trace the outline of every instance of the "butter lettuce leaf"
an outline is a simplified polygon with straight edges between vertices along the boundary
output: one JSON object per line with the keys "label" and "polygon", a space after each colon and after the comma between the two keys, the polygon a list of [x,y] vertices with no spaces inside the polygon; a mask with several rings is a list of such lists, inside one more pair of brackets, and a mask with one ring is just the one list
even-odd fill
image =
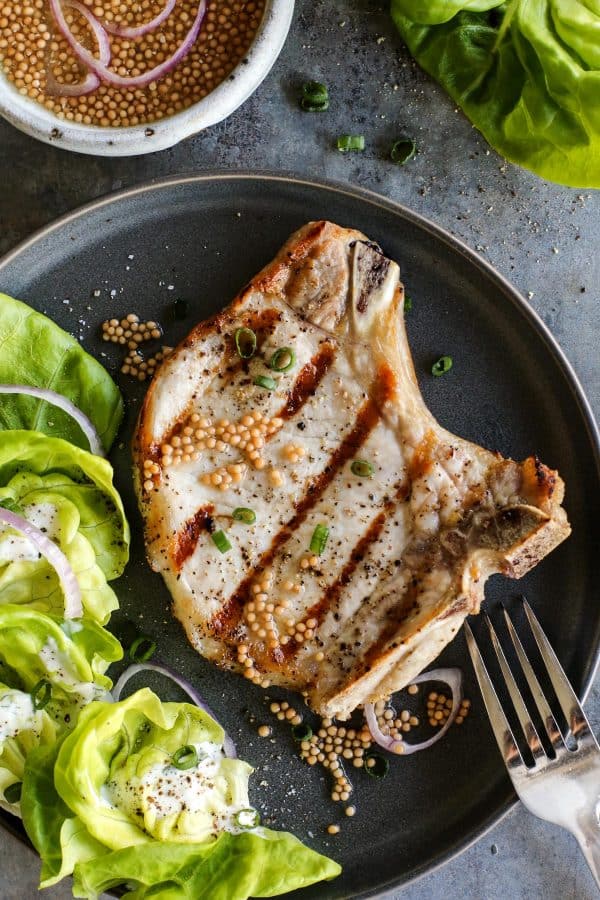
{"label": "butter lettuce leaf", "polygon": [[[250,897],[271,897],[338,875],[341,867],[302,844],[295,836],[259,827],[247,830],[239,827],[236,812],[249,809],[247,786],[251,768],[244,762],[223,757],[224,731],[206,712],[186,703],[164,703],[147,688],[117,703],[93,702],[80,713],[76,728],[62,739],[57,749],[32,753],[26,764],[22,803],[24,824],[43,861],[42,887],[74,872],[74,895],[93,899],[109,888],[125,884],[131,898],[159,897],[163,900],[245,900]],[[194,747],[197,758],[183,768],[176,765],[178,751]]]}
{"label": "butter lettuce leaf", "polygon": [[3,432],[0,442],[0,506],[7,498],[20,507],[36,500],[45,501],[44,494],[60,496],[71,502],[78,514],[78,530],[87,540],[95,553],[96,563],[108,581],[121,575],[128,558],[130,534],[121,499],[112,482],[113,471],[109,462],[58,438],[52,438],[40,433],[19,430]]}
{"label": "butter lettuce leaf", "polygon": [[224,832],[214,843],[204,845],[163,843],[131,847],[79,863],[74,867],[74,897],[97,900],[103,891],[125,884],[131,889],[123,895],[130,900],[155,897],[161,900],[246,900],[250,897],[274,897],[339,875],[341,868],[337,863],[307,847],[290,833],[259,829],[255,832],[233,835]]}
{"label": "butter lettuce leaf", "polygon": [[[80,710],[96,698],[102,696],[113,686],[111,680],[104,674],[111,663],[120,659],[123,652],[118,640],[94,622],[65,622],[35,610],[7,604],[0,606],[0,805],[15,814],[19,814],[19,801],[5,795],[6,788],[23,781],[25,765],[30,753],[40,747],[53,746],[59,736],[75,726]],[[48,703],[41,709],[35,709],[31,693],[42,680],[49,683],[51,693]]]}
{"label": "butter lettuce leaf", "polygon": [[[107,452],[111,447],[123,415],[123,404],[119,390],[104,367],[81,347],[78,342],[47,317],[27,305],[0,292],[0,383],[28,385],[52,390],[68,398],[92,421]],[[0,430],[31,429],[66,440],[84,449],[89,449],[87,439],[76,422],[62,410],[46,402],[23,395],[0,395]]]}
{"label": "butter lettuce leaf", "polygon": [[54,766],[61,742],[54,742],[51,746],[37,748],[27,757],[21,802],[21,812],[28,836],[38,851],[42,861],[40,887],[50,887],[71,873],[75,865],[108,852],[101,844],[93,839],[83,824],[72,813],[57,793],[54,782]]}
{"label": "butter lettuce leaf", "polygon": [[501,155],[549,180],[575,187],[600,187],[600,0],[512,0],[504,3],[499,0],[391,0],[392,17],[410,51],[422,67],[440,83],[490,143]]}

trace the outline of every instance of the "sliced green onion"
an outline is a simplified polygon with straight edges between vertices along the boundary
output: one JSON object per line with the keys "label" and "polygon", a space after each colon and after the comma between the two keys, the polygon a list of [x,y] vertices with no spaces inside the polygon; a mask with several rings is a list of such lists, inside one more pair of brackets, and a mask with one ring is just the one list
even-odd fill
{"label": "sliced green onion", "polygon": [[310,726],[306,723],[302,723],[297,725],[292,728],[292,735],[294,739],[299,742],[307,741],[311,739],[313,732]]}
{"label": "sliced green onion", "polygon": [[399,165],[403,165],[415,155],[416,149],[416,144],[411,138],[403,138],[396,141],[392,146],[390,153],[392,161]]}
{"label": "sliced green onion", "polygon": [[320,524],[315,527],[310,544],[310,551],[317,555],[321,555],[325,548],[329,534],[329,528],[323,524]]}
{"label": "sliced green onion", "polygon": [[4,797],[7,803],[14,804],[18,803],[21,799],[22,789],[23,785],[22,782],[15,782],[8,786],[4,791]]}
{"label": "sliced green onion", "polygon": [[[381,779],[385,777],[389,770],[389,761],[378,753],[370,753],[365,756],[364,768],[366,773],[372,777]],[[374,760],[374,764],[368,765],[369,760]]]}
{"label": "sliced green onion", "polygon": [[405,295],[404,300],[404,311],[407,312],[411,310],[412,310],[413,304],[411,296]]}
{"label": "sliced green onion", "polygon": [[432,366],[431,371],[432,375],[439,377],[445,374],[452,368],[453,362],[452,358],[449,356],[441,356]]}
{"label": "sliced green onion", "polygon": [[257,827],[260,823],[260,817],[258,811],[251,809],[245,809],[238,811],[234,817],[234,822],[239,828],[250,829]]}
{"label": "sliced green onion", "polygon": [[363,135],[352,135],[346,134],[338,137],[336,144],[337,148],[340,152],[359,151],[363,151],[365,148],[365,139]]}
{"label": "sliced green onion", "polygon": [[241,508],[241,507],[233,510],[232,516],[234,520],[243,522],[246,524],[251,525],[256,522],[256,513],[252,509],[248,508]]}
{"label": "sliced green onion", "polygon": [[313,81],[302,84],[302,96],[300,100],[300,105],[303,110],[313,112],[318,112],[327,110],[329,106],[329,96],[327,87],[325,84]]}
{"label": "sliced green onion", "polygon": [[221,530],[211,533],[211,537],[214,543],[217,548],[221,553],[225,553],[231,550],[232,546],[226,534]]}
{"label": "sliced green onion", "polygon": [[274,352],[269,362],[269,367],[273,370],[279,372],[287,372],[296,364],[296,352],[291,348],[287,347],[283,347]]}
{"label": "sliced green onion", "polygon": [[156,642],[146,635],[141,635],[134,640],[129,649],[129,655],[131,660],[136,663],[140,663],[148,661],[154,654],[157,648]]}
{"label": "sliced green onion", "polygon": [[251,329],[246,327],[239,327],[235,333],[235,342],[238,355],[244,359],[248,359],[252,357],[256,351],[257,339],[255,332]]}
{"label": "sliced green onion", "polygon": [[31,697],[35,710],[41,710],[45,708],[51,699],[52,693],[52,687],[50,682],[46,679],[41,679],[34,687],[31,692]]}
{"label": "sliced green onion", "polygon": [[186,770],[197,766],[198,762],[198,755],[194,745],[185,745],[177,750],[173,755],[171,761],[173,766],[180,770]]}
{"label": "sliced green onion", "polygon": [[360,459],[357,459],[352,462],[351,467],[352,473],[358,477],[365,478],[371,477],[375,470],[373,464],[368,461]]}
{"label": "sliced green onion", "polygon": [[277,387],[277,382],[272,378],[268,376],[264,376],[260,375],[262,376],[257,376],[254,380],[254,384],[263,388],[267,390],[275,390]]}

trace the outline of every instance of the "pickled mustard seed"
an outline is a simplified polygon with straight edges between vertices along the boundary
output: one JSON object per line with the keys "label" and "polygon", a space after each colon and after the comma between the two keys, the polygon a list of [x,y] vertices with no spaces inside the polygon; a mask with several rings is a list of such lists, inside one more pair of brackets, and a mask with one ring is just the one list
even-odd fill
{"label": "pickled mustard seed", "polygon": [[[79,124],[110,127],[130,127],[154,122],[176,114],[204,98],[223,82],[246,55],[262,19],[265,6],[264,0],[229,0],[226,8],[217,0],[208,0],[206,15],[198,38],[186,56],[167,75],[143,88],[118,86],[102,83],[90,93],[73,97],[59,96],[50,92],[49,79],[72,86],[82,82],[81,67],[71,48],[47,14],[46,4],[40,0],[30,3],[4,0],[0,9],[0,56],[4,73],[22,95],[36,101],[61,119]],[[127,77],[143,73],[168,59],[180,45],[198,9],[198,0],[179,0],[173,13],[157,30],[135,40],[109,35],[114,73]],[[132,27],[150,19],[160,13],[161,3],[157,0],[142,0],[123,15],[123,0],[98,0],[90,11],[101,21],[112,20]],[[65,18],[73,36],[94,53],[95,46],[88,24],[78,11],[70,7],[65,9]]]}

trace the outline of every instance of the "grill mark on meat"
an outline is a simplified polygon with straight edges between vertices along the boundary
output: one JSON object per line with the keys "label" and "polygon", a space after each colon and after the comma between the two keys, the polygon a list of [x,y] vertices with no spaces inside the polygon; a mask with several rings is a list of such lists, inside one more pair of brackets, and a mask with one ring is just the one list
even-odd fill
{"label": "grill mark on meat", "polygon": [[194,516],[188,520],[180,531],[176,536],[171,556],[174,564],[177,571],[180,571],[186,560],[194,553],[197,543],[202,532],[211,532],[213,525],[212,513],[214,512],[214,507],[211,503],[198,509]]}
{"label": "grill mark on meat", "polygon": [[[213,374],[219,377],[231,379],[237,372],[248,369],[249,360],[239,357],[235,343],[235,331],[228,336],[227,346],[217,362],[212,365]],[[260,334],[274,329],[281,319],[282,312],[274,308],[269,308],[262,310],[252,310],[244,314],[241,318],[241,327],[251,328],[257,335],[257,346],[267,336]],[[189,418],[193,410],[195,396],[192,396],[190,402],[171,426],[161,437],[159,442],[153,446],[157,453],[151,458],[160,465],[161,459],[160,447],[166,443],[170,443],[172,438]],[[231,317],[220,313],[206,324],[211,325],[217,333],[222,334],[224,330],[224,326],[230,322]],[[182,343],[184,347],[193,347],[195,342],[191,336]],[[231,356],[231,363],[227,363],[227,356]],[[203,337],[199,328],[197,337]]]}
{"label": "grill mark on meat", "polygon": [[[318,601],[309,608],[302,621],[306,622],[309,618],[315,618],[320,625],[328,612],[337,604],[343,592],[350,582],[358,566],[364,559],[370,546],[378,540],[388,520],[398,503],[405,502],[410,491],[410,483],[402,482],[395,493],[394,497],[386,502],[382,510],[371,522],[366,532],[358,541],[352,550],[349,557],[337,579],[326,589]],[[296,653],[300,645],[293,639],[282,648],[284,656],[288,658]]]}
{"label": "grill mark on meat", "polygon": [[[262,555],[259,561],[239,585],[210,623],[209,629],[213,634],[223,637],[231,634],[239,622],[250,588],[257,575],[272,564],[279,550],[297,528],[306,518],[312,508],[334,479],[337,473],[359,449],[380,420],[379,404],[372,399],[368,399],[363,405],[358,414],[353,428],[332,454],[322,473],[314,479],[307,492],[295,505],[295,515],[274,537],[270,547]],[[382,367],[378,384],[378,390],[381,400],[387,399],[395,381],[393,374],[387,367]]]}
{"label": "grill mark on meat", "polygon": [[311,361],[304,366],[297,377],[293,386],[289,392],[287,401],[277,416],[283,419],[288,419],[295,415],[307,401],[311,397],[315,394],[320,383],[333,363],[335,356],[335,348],[332,343],[328,342],[322,345],[318,352],[312,357]]}

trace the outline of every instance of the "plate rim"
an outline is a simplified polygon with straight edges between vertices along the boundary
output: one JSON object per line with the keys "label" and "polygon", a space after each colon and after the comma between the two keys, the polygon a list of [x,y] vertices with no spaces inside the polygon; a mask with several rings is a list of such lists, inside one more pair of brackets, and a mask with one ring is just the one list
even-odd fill
{"label": "plate rim", "polygon": [[[142,195],[183,185],[215,182],[260,181],[287,183],[346,196],[379,207],[420,228],[463,256],[473,266],[494,282],[504,296],[524,317],[541,338],[560,369],[577,403],[578,411],[586,427],[586,436],[590,443],[597,473],[600,482],[600,430],[590,403],[576,372],[559,343],[541,317],[507,278],[461,239],[426,216],[397,201],[364,187],[329,179],[308,178],[289,171],[234,169],[229,170],[207,169],[201,172],[159,177],[103,194],[65,213],[37,229],[0,257],[0,274],[23,253],[45,238],[89,214]],[[513,810],[520,801],[513,790],[502,805],[487,816],[481,829],[475,835],[458,839],[432,863],[421,866],[400,881],[395,880],[355,895],[355,900],[385,898],[393,889],[405,887],[436,871],[481,840]],[[20,832],[19,820],[0,811],[0,826],[35,851],[26,835]],[[585,702],[600,666],[600,642],[584,680],[581,700]]]}

